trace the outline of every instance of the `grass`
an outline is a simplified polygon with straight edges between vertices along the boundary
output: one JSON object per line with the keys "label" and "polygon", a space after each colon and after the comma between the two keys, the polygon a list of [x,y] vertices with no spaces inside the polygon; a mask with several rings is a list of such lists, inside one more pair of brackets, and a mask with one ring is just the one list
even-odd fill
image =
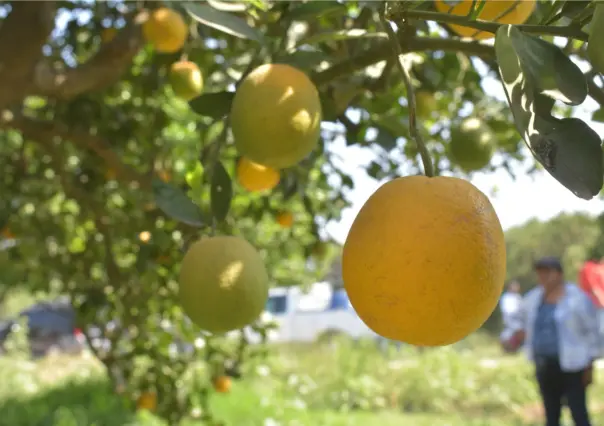
{"label": "grass", "polygon": [[[250,365],[244,380],[235,382],[230,393],[211,395],[210,406],[216,417],[228,426],[285,426],[318,425],[333,426],[378,424],[382,426],[398,425],[431,426],[525,426],[543,424],[534,413],[539,402],[530,367],[520,356],[503,357],[491,345],[480,343],[480,350],[473,346],[429,350],[421,353],[410,347],[384,355],[378,352],[373,345],[354,345],[344,341],[334,346],[292,347],[276,347],[262,364]],[[146,412],[133,413],[132,403],[116,393],[105,377],[101,366],[89,357],[52,357],[35,362],[10,358],[0,359],[0,426],[159,426],[164,424]],[[596,409],[596,396],[604,394],[604,370],[599,370],[596,384],[591,391],[591,406]],[[604,424],[604,417],[600,413],[593,423]],[[199,422],[189,422],[186,426],[199,426]]]}

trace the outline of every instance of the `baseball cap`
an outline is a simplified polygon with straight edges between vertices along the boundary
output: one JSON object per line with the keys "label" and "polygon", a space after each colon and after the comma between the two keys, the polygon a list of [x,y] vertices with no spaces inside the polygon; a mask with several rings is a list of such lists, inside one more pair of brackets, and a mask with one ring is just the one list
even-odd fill
{"label": "baseball cap", "polygon": [[547,256],[549,257],[544,257],[537,260],[534,264],[534,269],[538,270],[543,269],[547,269],[556,270],[562,272],[563,270],[562,264],[559,258],[551,256]]}

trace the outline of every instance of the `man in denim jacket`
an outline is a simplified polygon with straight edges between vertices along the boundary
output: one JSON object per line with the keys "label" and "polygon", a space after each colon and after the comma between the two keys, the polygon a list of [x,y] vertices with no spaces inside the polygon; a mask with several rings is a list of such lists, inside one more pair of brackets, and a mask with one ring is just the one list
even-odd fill
{"label": "man in denim jacket", "polygon": [[561,263],[558,258],[546,257],[535,263],[535,269],[540,285],[525,295],[521,309],[515,319],[512,327],[515,331],[513,339],[517,342],[524,341],[524,348],[529,359],[533,361],[546,416],[546,426],[559,426],[563,399],[565,399],[571,411],[575,426],[591,426],[586,401],[586,391],[593,378],[593,361],[601,355],[601,342],[599,342],[596,308],[584,292],[574,284],[565,282]]}

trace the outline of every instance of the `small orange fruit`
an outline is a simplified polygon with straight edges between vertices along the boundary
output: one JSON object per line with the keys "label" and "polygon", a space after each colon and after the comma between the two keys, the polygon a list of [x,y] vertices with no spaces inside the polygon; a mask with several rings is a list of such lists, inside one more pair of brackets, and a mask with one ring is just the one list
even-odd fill
{"label": "small orange fruit", "polygon": [[157,407],[157,396],[155,392],[143,392],[139,397],[137,401],[137,409],[142,410],[147,410],[153,413]]}
{"label": "small orange fruit", "polygon": [[6,239],[11,240],[16,238],[9,228],[4,228],[2,231],[2,236]]}
{"label": "small orange fruit", "polygon": [[158,174],[159,178],[164,182],[168,183],[171,179],[171,173],[165,170],[162,170],[158,172]]}
{"label": "small orange fruit", "polygon": [[224,376],[219,376],[214,379],[213,382],[214,389],[219,393],[228,393],[230,390],[232,385],[232,381],[230,377],[226,376],[222,375]]}
{"label": "small orange fruit", "polygon": [[102,29],[100,34],[101,38],[102,43],[108,43],[114,39],[117,34],[117,29],[115,28],[105,28],[103,29]]}
{"label": "small orange fruit", "polygon": [[277,215],[276,220],[279,224],[281,226],[284,228],[289,228],[293,225],[294,219],[293,214],[290,212],[282,212]]}
{"label": "small orange fruit", "polygon": [[506,250],[503,230],[495,211],[487,196],[466,180],[453,177],[408,176],[392,180],[379,188],[362,207],[352,225],[343,247],[342,274],[345,289],[355,310],[368,327],[381,336],[419,346],[441,346],[457,342],[476,330],[486,321],[496,307],[502,292],[506,273]]}
{"label": "small orange fruit", "polygon": [[195,98],[200,95],[203,89],[203,77],[199,68],[195,63],[188,61],[179,61],[172,64],[169,77],[171,86],[173,91],[176,96],[185,100],[188,101]]}
{"label": "small orange fruit", "polygon": [[240,183],[244,188],[251,192],[255,192],[269,190],[273,189],[279,182],[280,178],[280,173],[276,169],[258,164],[242,156],[237,165],[237,176]]}
{"label": "small orange fruit", "polygon": [[148,18],[144,23],[142,27],[143,34],[145,38],[158,52],[165,53],[174,53],[183,48],[188,36],[188,28],[185,22],[179,13],[171,9],[164,7],[160,7],[150,12]]}
{"label": "small orange fruit", "polygon": [[110,168],[111,169],[107,169],[105,173],[105,178],[108,180],[115,180],[117,176],[117,174],[115,170]]}

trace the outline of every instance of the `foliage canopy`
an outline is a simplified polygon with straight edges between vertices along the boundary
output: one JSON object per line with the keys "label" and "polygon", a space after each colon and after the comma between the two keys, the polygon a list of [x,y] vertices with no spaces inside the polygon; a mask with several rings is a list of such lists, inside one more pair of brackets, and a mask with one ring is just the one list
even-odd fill
{"label": "foliage canopy", "polygon": [[[172,354],[168,343],[176,338],[191,342],[198,336],[175,302],[177,269],[187,244],[201,233],[215,232],[244,236],[262,252],[274,284],[288,285],[310,282],[321,276],[337,248],[319,248],[330,243],[323,227],[346,207],[355,184],[345,158],[347,150],[362,149],[366,174],[379,180],[420,172],[423,161],[438,173],[464,174],[448,156],[451,129],[467,117],[478,117],[494,132],[497,153],[485,169],[506,168],[509,172],[524,159],[523,138],[542,167],[580,198],[593,198],[602,188],[601,137],[571,113],[590,96],[600,107],[593,118],[604,121],[602,24],[604,5],[593,1],[539,1],[528,21],[514,26],[478,20],[485,1],[474,1],[466,17],[436,11],[432,2],[392,2],[384,16],[397,24],[397,30],[384,27],[383,3],[359,1],[273,2],[259,0],[165,3],[183,16],[189,31],[184,49],[162,55],[145,43],[141,27],[150,12],[163,2],[82,1],[2,2],[0,34],[0,130],[0,211],[4,240],[2,289],[24,284],[36,291],[71,294],[83,325],[118,322],[117,331],[106,331],[114,344],[106,354],[97,354],[114,373],[129,378],[135,370],[144,372],[132,386],[137,389],[157,388],[160,414],[175,419],[190,412],[191,405],[204,404],[177,392],[193,357],[221,371],[242,359],[246,340],[234,351],[208,335],[193,355]],[[319,148],[297,165],[282,171],[279,184],[269,193],[249,193],[234,178],[238,158],[228,127],[228,114],[237,84],[256,66],[267,63],[288,63],[307,73],[319,90],[324,115]],[[178,59],[196,63],[203,76],[203,94],[187,103],[173,94],[169,70]],[[446,24],[458,24],[497,35],[494,44],[459,38]],[[285,210],[296,218],[291,228],[280,227],[275,218]],[[492,94],[493,79],[502,80],[508,104]],[[155,359],[154,364],[135,363],[139,359]],[[408,82],[400,73],[401,66],[410,74]],[[394,47],[406,54],[397,59]]]}

